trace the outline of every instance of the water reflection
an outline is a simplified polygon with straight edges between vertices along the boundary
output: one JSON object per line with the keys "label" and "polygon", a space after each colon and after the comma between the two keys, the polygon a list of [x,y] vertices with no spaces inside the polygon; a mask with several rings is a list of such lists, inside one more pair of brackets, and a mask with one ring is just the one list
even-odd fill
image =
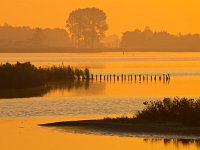
{"label": "water reflection", "polygon": [[0,90],[0,98],[21,98],[38,97],[43,97],[45,94],[50,93],[56,90],[62,91],[65,90],[69,92],[72,90],[77,90],[79,89],[88,90],[90,86],[89,81],[85,80],[83,81],[63,82],[51,83],[47,84],[49,85],[37,87],[32,88],[20,89]]}
{"label": "water reflection", "polygon": [[[159,148],[157,149],[186,149],[195,148],[200,149],[200,141],[199,137],[193,136],[184,136],[184,137],[180,135],[171,135],[166,137],[165,135],[159,135],[160,138],[156,137],[157,135],[148,134],[140,133],[136,133],[116,131],[110,131],[110,129],[103,129],[88,127],[58,127],[57,130],[62,132],[67,133],[80,134],[94,136],[101,136],[105,137],[108,136],[126,138],[130,138],[134,140],[137,138],[141,139],[143,141],[142,145],[146,145],[147,146],[149,145],[154,147],[159,144]],[[151,137],[155,137],[155,138],[151,138]]]}
{"label": "water reflection", "polygon": [[91,95],[93,96],[114,94],[115,96],[118,95],[133,95],[133,92],[129,92],[129,91],[138,89],[140,93],[144,93],[142,92],[147,91],[153,87],[160,86],[158,87],[163,87],[170,84],[170,80],[166,81],[158,80],[159,81],[153,80],[130,80],[125,80],[78,80],[69,82],[61,82],[49,83],[48,85],[39,87],[22,89],[18,89],[0,90],[0,98],[20,98],[41,97],[52,97],[58,96],[56,97],[74,96]]}
{"label": "water reflection", "polygon": [[193,145],[199,148],[200,148],[200,140],[194,139],[158,139],[154,138],[152,139],[150,138],[146,139],[148,138],[144,139],[145,142],[150,143],[156,143],[161,142],[166,146],[173,144],[173,146],[178,148],[182,146],[187,147]]}

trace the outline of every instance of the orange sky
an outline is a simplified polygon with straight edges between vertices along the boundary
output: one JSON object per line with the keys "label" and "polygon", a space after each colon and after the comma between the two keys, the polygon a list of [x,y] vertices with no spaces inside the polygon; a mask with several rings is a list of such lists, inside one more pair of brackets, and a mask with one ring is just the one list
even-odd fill
{"label": "orange sky", "polygon": [[104,10],[107,14],[108,18],[107,22],[108,22],[110,28],[108,34],[116,33],[119,34],[125,31],[130,30],[137,28],[141,28],[142,29],[146,26],[150,26],[154,30],[166,30],[172,33],[178,34],[179,32],[186,33],[190,32],[195,33],[200,33],[200,0],[0,0],[0,25],[6,22],[13,25],[18,26],[24,25],[34,27],[60,27],[64,28],[66,19],[70,11],[77,8],[90,7],[98,7]]}

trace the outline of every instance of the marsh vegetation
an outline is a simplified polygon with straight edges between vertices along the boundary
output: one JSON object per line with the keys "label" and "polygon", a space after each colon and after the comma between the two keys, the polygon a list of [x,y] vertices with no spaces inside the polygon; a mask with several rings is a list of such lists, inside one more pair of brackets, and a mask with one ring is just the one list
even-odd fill
{"label": "marsh vegetation", "polygon": [[74,68],[70,66],[63,66],[65,65],[46,67],[44,68],[35,66],[29,62],[22,63],[18,62],[15,64],[6,63],[0,65],[0,89],[10,89],[23,88],[27,88],[41,86],[46,85],[46,84],[51,82],[68,81],[73,81],[83,79],[89,79],[90,72],[88,68],[82,69]]}

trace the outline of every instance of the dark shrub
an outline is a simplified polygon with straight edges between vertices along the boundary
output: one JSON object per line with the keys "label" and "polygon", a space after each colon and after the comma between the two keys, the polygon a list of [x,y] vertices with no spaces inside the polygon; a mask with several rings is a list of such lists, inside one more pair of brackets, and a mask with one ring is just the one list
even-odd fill
{"label": "dark shrub", "polygon": [[168,98],[164,98],[164,100],[160,101],[155,101],[145,102],[144,105],[146,105],[146,108],[138,113],[137,116],[138,119],[142,119],[154,121],[161,121],[180,122],[186,124],[200,125],[200,99],[195,99],[197,100],[185,98],[179,98],[177,97],[173,99]]}

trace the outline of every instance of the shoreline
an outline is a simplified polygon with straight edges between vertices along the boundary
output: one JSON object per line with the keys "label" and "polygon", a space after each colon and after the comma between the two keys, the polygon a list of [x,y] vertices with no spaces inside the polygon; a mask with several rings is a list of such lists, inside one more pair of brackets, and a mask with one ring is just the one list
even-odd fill
{"label": "shoreline", "polygon": [[181,52],[200,52],[200,49],[170,49],[162,48],[164,49],[159,49],[153,48],[155,49],[136,48],[83,48],[65,47],[54,47],[50,48],[46,47],[40,47],[38,48],[0,48],[0,53],[97,53],[114,52],[121,52],[121,53],[125,51],[125,53],[128,52],[176,52],[174,53]]}

